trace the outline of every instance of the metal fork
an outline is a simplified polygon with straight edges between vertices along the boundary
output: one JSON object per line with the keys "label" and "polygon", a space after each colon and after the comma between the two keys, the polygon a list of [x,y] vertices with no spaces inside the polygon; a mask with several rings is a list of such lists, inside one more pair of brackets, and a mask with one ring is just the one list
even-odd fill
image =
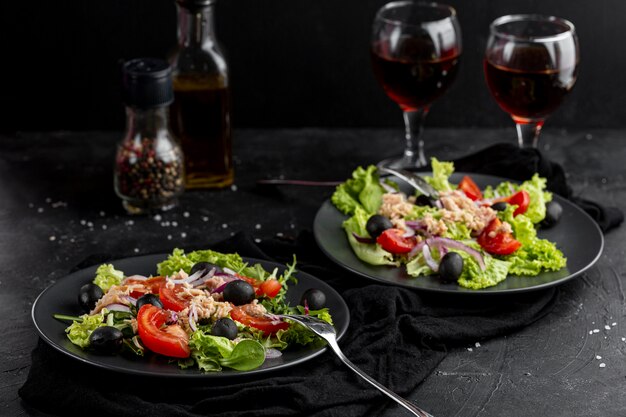
{"label": "metal fork", "polygon": [[328,323],[320,319],[314,317],[301,315],[275,315],[278,317],[296,322],[307,328],[320,337],[325,340],[342,362],[362,378],[402,406],[414,415],[420,417],[434,417],[379,383],[361,370],[355,365],[344,355],[339,346],[336,339],[336,332],[334,327]]}
{"label": "metal fork", "polygon": [[438,199],[438,192],[425,180],[420,176],[412,172],[400,169],[399,170],[383,167],[379,167],[379,171],[390,174],[399,178],[406,182],[422,194],[435,199]]}

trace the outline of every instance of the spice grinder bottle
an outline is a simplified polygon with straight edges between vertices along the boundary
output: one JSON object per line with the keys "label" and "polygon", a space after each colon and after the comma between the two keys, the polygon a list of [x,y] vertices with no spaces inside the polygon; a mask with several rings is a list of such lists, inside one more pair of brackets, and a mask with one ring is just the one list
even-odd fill
{"label": "spice grinder bottle", "polygon": [[173,132],[180,139],[185,156],[185,188],[220,188],[232,184],[234,177],[230,112],[230,94],[227,64],[214,33],[214,0],[177,0],[178,18],[178,44],[170,60],[173,69],[174,101],[171,111],[171,124]]}
{"label": "spice grinder bottle", "polygon": [[184,163],[183,154],[179,144],[169,127],[169,106],[173,100],[172,77],[171,67],[163,60],[148,58],[141,58],[126,62],[123,66],[123,93],[126,106],[126,130],[123,138],[117,148],[114,179],[115,190],[127,212],[131,214],[140,214],[172,208],[177,204],[177,200],[184,189]]}

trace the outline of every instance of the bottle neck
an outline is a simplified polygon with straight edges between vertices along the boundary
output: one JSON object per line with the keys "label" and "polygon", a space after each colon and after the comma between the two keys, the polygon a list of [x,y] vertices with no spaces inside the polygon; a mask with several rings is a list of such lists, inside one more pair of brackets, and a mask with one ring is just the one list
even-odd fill
{"label": "bottle neck", "polygon": [[179,46],[187,48],[197,46],[203,47],[210,46],[214,43],[215,37],[214,31],[213,8],[212,4],[200,7],[190,8],[183,7],[177,4],[178,16],[178,40]]}
{"label": "bottle neck", "polygon": [[131,139],[156,138],[160,137],[162,132],[168,132],[169,106],[163,106],[149,109],[143,109],[131,107],[126,107],[127,133],[127,138]]}

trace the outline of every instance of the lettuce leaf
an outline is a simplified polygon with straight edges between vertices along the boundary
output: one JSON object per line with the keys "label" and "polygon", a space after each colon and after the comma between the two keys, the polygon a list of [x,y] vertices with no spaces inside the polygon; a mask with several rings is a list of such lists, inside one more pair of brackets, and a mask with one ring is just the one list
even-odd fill
{"label": "lettuce leaf", "polygon": [[96,276],[93,281],[93,283],[99,286],[102,290],[106,292],[111,287],[115,285],[119,285],[124,278],[124,274],[121,270],[116,270],[113,265],[109,264],[103,264],[98,267],[96,271]]}
{"label": "lettuce leaf", "polygon": [[99,314],[92,315],[86,314],[80,316],[81,321],[76,320],[71,325],[67,327],[65,331],[69,340],[74,344],[82,348],[85,348],[89,346],[89,337],[96,328],[107,325],[106,321],[106,317],[108,310],[104,307]]}
{"label": "lettuce leaf", "polygon": [[354,252],[358,258],[367,263],[373,265],[393,265],[397,266],[400,264],[394,260],[393,255],[383,249],[375,243],[370,244],[358,242],[354,237],[353,233],[363,237],[369,236],[365,226],[370,216],[363,208],[357,206],[354,215],[343,223],[343,227],[347,235],[350,244]]}
{"label": "lettuce leaf", "polygon": [[557,248],[555,244],[547,240],[538,238],[537,233],[530,219],[524,214],[513,216],[514,207],[512,206],[499,214],[502,220],[507,221],[512,227],[515,238],[522,243],[522,247],[512,254],[504,257],[505,260],[511,263],[509,273],[513,275],[518,275],[535,276],[544,270],[549,270],[556,271],[562,268],[566,265],[566,259],[562,252]]}
{"label": "lettuce leaf", "polygon": [[460,286],[471,289],[480,289],[489,287],[497,284],[507,278],[511,263],[509,262],[497,259],[485,253],[483,255],[486,268],[483,272],[480,267],[473,257],[462,251],[455,251],[463,257],[464,261],[464,266],[463,271],[457,282]]}
{"label": "lettuce leaf", "polygon": [[[189,346],[191,350],[191,357],[197,364],[199,368],[205,371],[220,371],[223,366],[242,371],[246,371],[255,369],[262,365],[265,359],[265,349],[258,341],[250,339],[243,339],[238,342],[222,337],[210,335],[200,330],[193,332],[189,340]],[[189,360],[183,360],[178,362],[182,369],[191,365]]]}
{"label": "lettuce leaf", "polygon": [[240,273],[246,266],[241,257],[237,254],[224,254],[210,250],[202,250],[191,252],[185,255],[184,250],[175,248],[168,258],[157,265],[158,274],[164,276],[170,276],[182,270],[188,273],[196,262],[207,262],[222,267],[226,267]]}
{"label": "lettuce leaf", "polygon": [[435,158],[431,158],[431,164],[433,173],[432,178],[428,176],[424,177],[426,181],[438,191],[450,191],[454,189],[449,182],[449,178],[454,171],[454,166],[452,162],[442,162]]}
{"label": "lettuce leaf", "polygon": [[534,224],[541,222],[545,218],[546,212],[546,203],[552,200],[552,194],[546,190],[547,180],[535,173],[532,178],[520,184],[516,184],[511,182],[503,182],[494,188],[490,186],[486,188],[484,194],[485,198],[507,197],[520,190],[524,190],[528,192],[530,199],[529,207],[524,215]]}
{"label": "lettuce leaf", "polygon": [[362,208],[368,213],[373,214],[377,212],[381,204],[384,191],[379,182],[379,177],[375,166],[371,165],[366,169],[359,167],[352,173],[352,178],[337,187],[331,198],[332,203],[343,213],[347,215],[352,215],[358,207]]}

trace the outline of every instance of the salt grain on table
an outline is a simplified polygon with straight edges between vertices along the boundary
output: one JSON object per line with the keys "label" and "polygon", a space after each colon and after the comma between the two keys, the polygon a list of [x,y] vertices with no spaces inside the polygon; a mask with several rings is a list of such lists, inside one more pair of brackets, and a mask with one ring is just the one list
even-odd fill
{"label": "salt grain on table", "polygon": [[178,225],[179,224],[175,221],[172,221],[171,223],[172,227],[177,227]]}
{"label": "salt grain on table", "polygon": [[156,214],[153,218],[155,221],[160,222],[162,220],[162,216],[158,214]]}
{"label": "salt grain on table", "polygon": [[233,184],[231,187],[231,189],[233,192],[237,191],[238,187],[237,189],[237,185]]}
{"label": "salt grain on table", "polygon": [[184,232],[182,232],[181,235],[182,238],[186,238],[187,234]]}
{"label": "salt grain on table", "polygon": [[56,237],[54,236],[50,236],[49,239],[51,241],[55,241],[56,239]]}
{"label": "salt grain on table", "polygon": [[260,243],[261,241],[261,239],[260,238],[256,238],[253,240],[257,243]]}
{"label": "salt grain on table", "polygon": [[172,239],[172,235],[167,235],[167,239],[170,240]]}
{"label": "salt grain on table", "polygon": [[228,229],[228,225],[225,223],[223,223],[222,226],[222,228],[226,229],[227,227]]}
{"label": "salt grain on table", "polygon": [[255,226],[255,230],[256,229],[258,230],[262,228],[261,224],[256,224]]}
{"label": "salt grain on table", "polygon": [[476,342],[475,345],[476,348],[480,347],[482,345],[478,342]]}
{"label": "salt grain on table", "polygon": [[594,328],[593,333],[599,333],[600,330],[599,329],[595,329]]}
{"label": "salt grain on table", "polygon": [[134,252],[137,253],[139,252],[139,249],[138,248],[134,248]]}
{"label": "salt grain on table", "polygon": [[600,363],[599,366],[601,368],[605,368],[606,366],[606,364],[604,363]]}
{"label": "salt grain on table", "polygon": [[599,360],[603,358],[599,355],[596,355],[596,359]]}
{"label": "salt grain on table", "polygon": [[203,216],[202,219],[205,223],[206,222],[210,219],[206,216]]}
{"label": "salt grain on table", "polygon": [[186,218],[190,217],[190,213],[186,211],[183,213],[184,218],[185,217]]}
{"label": "salt grain on table", "polygon": [[37,210],[38,213],[43,213],[44,211],[45,210],[41,207],[40,206]]}
{"label": "salt grain on table", "polygon": [[100,211],[99,214],[102,218],[103,217],[107,214],[103,211]]}
{"label": "salt grain on table", "polygon": [[606,326],[604,327],[606,330],[610,330],[612,328],[608,325],[604,325]]}
{"label": "salt grain on table", "polygon": [[474,350],[470,347],[471,348],[467,348],[468,351],[471,352]]}
{"label": "salt grain on table", "polygon": [[86,225],[86,220],[80,220],[80,224],[82,225]]}
{"label": "salt grain on table", "polygon": [[612,326],[616,326],[617,324],[618,323],[614,322],[610,325]]}

